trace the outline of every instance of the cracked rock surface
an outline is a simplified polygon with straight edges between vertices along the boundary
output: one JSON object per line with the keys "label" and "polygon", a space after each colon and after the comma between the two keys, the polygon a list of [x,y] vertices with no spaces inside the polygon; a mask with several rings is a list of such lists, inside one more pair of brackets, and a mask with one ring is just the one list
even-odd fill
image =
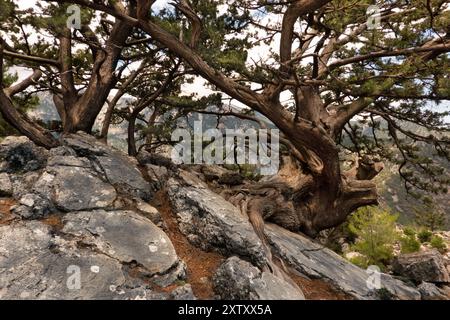
{"label": "cracked rock surface", "polygon": [[[179,259],[168,236],[148,218],[137,212],[150,211],[150,206],[145,204],[153,195],[150,185],[142,176],[134,160],[84,134],[73,134],[64,139],[64,145],[48,151],[36,146],[25,137],[6,138],[0,145],[0,174],[2,195],[12,195],[17,204],[11,210],[14,218],[11,223],[0,225],[0,299],[176,299],[190,295],[194,298],[190,286],[173,292],[154,289],[171,285],[186,278],[186,265]],[[159,213],[152,207],[151,216],[158,217]]]}
{"label": "cracked rock surface", "polygon": [[215,291],[219,294],[221,299],[234,300],[305,300],[303,293],[286,281],[268,272],[263,272],[248,262],[235,257],[231,257],[222,264],[217,271],[214,278],[214,285]]}
{"label": "cracked rock surface", "polygon": [[64,227],[58,232],[53,232],[49,226],[37,221],[25,221],[0,227],[0,299],[164,299],[170,296],[152,291],[147,282],[133,276],[126,267],[127,263],[136,262],[142,265],[142,270],[148,280],[153,276],[169,275],[175,280],[181,275],[173,266],[181,263],[166,235],[150,221],[130,211],[106,212],[97,212],[93,211],[67,215],[64,219]]}

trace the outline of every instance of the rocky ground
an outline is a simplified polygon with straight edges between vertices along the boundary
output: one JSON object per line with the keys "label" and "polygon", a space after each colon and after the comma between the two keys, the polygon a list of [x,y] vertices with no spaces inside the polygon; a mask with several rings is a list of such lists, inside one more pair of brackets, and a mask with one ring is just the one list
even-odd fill
{"label": "rocky ground", "polygon": [[[51,150],[42,149],[23,137],[7,137],[0,145],[0,299],[384,299],[445,299],[448,295],[448,262],[437,252],[428,253],[428,257],[407,256],[398,259],[396,270],[400,277],[381,273],[381,289],[374,289],[367,283],[371,274],[353,265],[327,248],[301,235],[287,231],[275,225],[267,225],[266,232],[276,263],[285,270],[288,277],[273,273],[266,268],[267,254],[247,218],[242,216],[239,210],[209,188],[206,182],[211,179],[211,173],[176,167],[168,159],[144,153],[132,159],[84,134],[65,136],[62,146]],[[217,179],[228,179],[224,172],[217,170]]]}

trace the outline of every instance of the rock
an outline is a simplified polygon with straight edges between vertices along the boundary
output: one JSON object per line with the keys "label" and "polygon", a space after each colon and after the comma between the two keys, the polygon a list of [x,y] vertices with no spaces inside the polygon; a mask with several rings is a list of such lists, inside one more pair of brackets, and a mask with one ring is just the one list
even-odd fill
{"label": "rock", "polygon": [[143,166],[148,165],[154,165],[160,167],[165,167],[171,170],[176,170],[176,166],[172,161],[171,159],[160,154],[156,152],[154,153],[150,153],[145,150],[141,149],[136,157],[137,161]]}
{"label": "rock", "polygon": [[118,153],[112,153],[107,156],[98,156],[96,157],[100,166],[103,170],[109,182],[120,192],[139,197],[149,202],[152,198],[152,194],[150,184],[145,180],[137,167],[128,159],[124,156]]}
{"label": "rock", "polygon": [[395,258],[393,264],[393,269],[395,273],[409,278],[415,281],[419,282],[423,281],[435,283],[447,283],[450,281],[448,272],[444,264],[443,257],[437,250],[435,249],[428,251],[401,255]]}
{"label": "rock", "polygon": [[143,217],[132,211],[112,211],[96,210],[98,211],[70,213],[63,217],[64,226],[61,232],[81,238],[81,242],[90,246],[94,246],[100,251],[107,255],[116,259],[123,263],[130,263],[134,261],[146,269],[149,277],[158,274],[164,274],[179,263],[175,250],[170,240],[164,232],[153,224],[150,220]]}
{"label": "rock", "polygon": [[77,156],[76,152],[71,148],[67,146],[58,146],[60,147],[53,148],[49,150],[49,156]]}
{"label": "rock", "polygon": [[236,172],[227,172],[220,176],[219,180],[218,178],[218,183],[222,184],[231,185],[239,185],[243,183],[244,179],[244,177],[240,174]]}
{"label": "rock", "polygon": [[34,184],[38,181],[41,175],[40,171],[33,171],[18,175],[16,174],[11,174],[10,177],[12,183],[13,189],[13,198],[19,199],[26,194],[32,192]]}
{"label": "rock", "polygon": [[[153,292],[145,281],[129,273],[129,260],[145,264],[147,272],[166,272],[167,267],[172,272],[170,265],[175,259],[170,251],[166,258],[161,256],[171,249],[171,244],[163,244],[164,234],[146,219],[129,212],[92,212],[98,218],[90,220],[86,213],[81,212],[78,221],[75,214],[68,214],[64,233],[61,229],[57,236],[49,226],[37,221],[23,221],[8,225],[0,226],[0,299],[168,299],[170,295]],[[157,240],[161,241],[158,247],[161,253],[151,252],[150,248]],[[79,227],[68,225],[71,223],[80,223]],[[174,270],[178,268],[175,262]]]}
{"label": "rock", "polygon": [[145,166],[147,170],[147,173],[152,182],[153,190],[158,190],[162,189],[169,176],[169,172],[168,172],[166,167],[149,164],[145,165]]}
{"label": "rock", "polygon": [[215,273],[213,280],[214,291],[219,295],[221,299],[234,300],[305,300],[304,296],[299,289],[282,279],[275,276],[268,272],[262,272],[251,264],[236,257],[231,257],[224,262]]}
{"label": "rock", "polygon": [[8,174],[4,173],[0,173],[0,196],[5,196],[7,197],[12,195],[13,191],[13,187],[10,179]]}
{"label": "rock", "polygon": [[200,170],[204,176],[206,181],[210,182],[211,181],[217,180],[223,175],[228,172],[228,170],[220,166],[216,165],[203,165],[205,166],[201,166]]}
{"label": "rock", "polygon": [[26,219],[34,219],[43,217],[49,213],[53,211],[52,204],[45,198],[37,194],[33,193],[29,193],[21,197],[19,201],[19,205],[14,207],[12,210],[13,213],[22,217]]}
{"label": "rock", "polygon": [[175,289],[170,293],[170,297],[174,300],[196,300],[196,298],[192,290],[192,288],[190,284],[185,284],[187,285],[181,286]]}
{"label": "rock", "polygon": [[[134,298],[139,294],[149,294],[152,292],[141,283],[141,287],[134,286],[132,291],[127,285],[127,279],[123,273],[121,264],[117,261],[104,255],[85,250],[68,250],[60,248],[58,242],[54,243],[49,227],[39,222],[32,221],[17,225],[0,226],[0,299],[127,299]],[[72,247],[77,248],[73,243]]]}
{"label": "rock", "polygon": [[[328,282],[338,289],[358,299],[375,299],[379,298],[376,290],[372,289],[368,286],[368,281],[371,274],[366,273],[366,271],[352,264],[332,251],[298,234],[293,233],[276,225],[270,224],[266,224],[265,231],[275,253],[279,256],[289,265],[302,274],[311,278],[321,279]],[[420,295],[417,290],[394,278],[386,274],[380,273],[380,281],[381,287],[386,289],[395,299],[420,299]]]}
{"label": "rock", "polygon": [[422,299],[423,300],[445,300],[447,299],[443,292],[434,284],[426,282],[422,282],[418,287],[419,292],[421,293]]}
{"label": "rock", "polygon": [[52,182],[53,192],[50,196],[58,209],[65,211],[73,211],[112,207],[114,201],[117,195],[116,191],[113,186],[103,181],[92,173],[91,171],[82,167],[70,166],[59,166],[52,169],[50,173],[54,174],[54,178]]}
{"label": "rock", "polygon": [[0,144],[0,172],[5,172],[9,173],[18,172],[24,172],[37,170],[45,166],[46,160],[48,155],[48,151],[41,147],[36,146],[33,142],[26,137],[22,136],[8,136]]}
{"label": "rock", "polygon": [[244,177],[240,173],[228,170],[218,165],[204,165],[200,167],[200,171],[208,182],[212,181],[216,181],[221,184],[232,185],[238,185],[243,183]]}
{"label": "rock", "polygon": [[158,226],[162,225],[163,221],[160,213],[156,208],[149,204],[138,199],[136,199],[136,208],[141,212],[155,224]]}
{"label": "rock", "polygon": [[243,217],[237,208],[218,195],[211,191],[199,180],[194,176],[186,172],[182,171],[181,176],[182,181],[179,182],[171,178],[167,184],[167,188],[170,200],[178,221],[180,230],[189,240],[193,244],[205,250],[214,249],[221,251],[225,254],[246,257],[258,266],[263,266],[266,260],[261,242],[255,233],[247,218]]}
{"label": "rock", "polygon": [[136,160],[127,156],[95,139],[94,137],[84,133],[66,135],[63,140],[64,144],[74,150],[78,156],[85,157],[95,163],[96,169],[100,175],[104,175],[106,180],[117,189],[117,191],[141,198],[147,201],[151,200],[152,196],[150,185],[143,177],[137,166]]}

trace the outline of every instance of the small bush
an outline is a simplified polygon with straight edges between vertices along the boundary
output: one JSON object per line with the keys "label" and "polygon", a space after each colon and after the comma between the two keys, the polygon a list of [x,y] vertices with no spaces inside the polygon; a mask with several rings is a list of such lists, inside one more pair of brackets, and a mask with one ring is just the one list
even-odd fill
{"label": "small bush", "polygon": [[349,218],[348,227],[351,232],[356,236],[357,240],[350,248],[359,253],[364,257],[355,258],[351,261],[362,267],[366,267],[369,265],[377,265],[383,270],[393,256],[393,246],[398,237],[395,223],[398,216],[376,207],[365,207],[358,210]]}
{"label": "small bush", "polygon": [[421,243],[430,242],[431,239],[433,234],[430,230],[421,230],[417,235],[417,237]]}
{"label": "small bush", "polygon": [[437,250],[442,253],[445,253],[447,249],[447,247],[442,237],[438,236],[439,235],[435,235],[431,238],[430,243],[430,245]]}
{"label": "small bush", "polygon": [[416,231],[411,227],[404,227],[403,231],[404,235],[412,237],[415,237],[416,233]]}
{"label": "small bush", "polygon": [[350,257],[349,261],[354,264],[364,269],[367,269],[369,265],[368,261],[369,261],[367,257],[363,256],[356,256],[351,258]]}
{"label": "small bush", "polygon": [[420,242],[416,239],[415,235],[406,235],[408,236],[404,236],[400,239],[401,247],[401,252],[404,253],[411,253],[419,251],[421,246]]}

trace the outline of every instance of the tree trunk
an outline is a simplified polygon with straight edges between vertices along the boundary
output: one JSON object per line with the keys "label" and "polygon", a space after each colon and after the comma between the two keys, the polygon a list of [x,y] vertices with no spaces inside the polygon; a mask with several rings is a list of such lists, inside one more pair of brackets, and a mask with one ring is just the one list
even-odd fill
{"label": "tree trunk", "polygon": [[3,91],[0,87],[0,111],[4,119],[22,134],[26,136],[38,145],[48,148],[56,147],[59,143],[52,135],[50,132],[31,121],[27,116],[21,113],[15,108],[10,99]]}

